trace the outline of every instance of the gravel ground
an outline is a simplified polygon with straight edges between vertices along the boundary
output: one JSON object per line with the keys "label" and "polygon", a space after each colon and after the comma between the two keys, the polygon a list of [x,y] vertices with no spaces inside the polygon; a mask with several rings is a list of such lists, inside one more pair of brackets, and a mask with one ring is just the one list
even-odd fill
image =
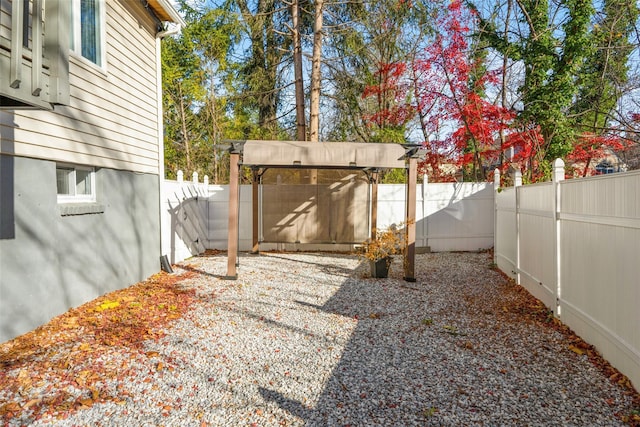
{"label": "gravel ground", "polygon": [[[27,408],[8,420],[8,425],[63,426],[348,426],[623,426],[620,416],[633,410],[632,395],[605,376],[581,351],[577,351],[568,335],[526,312],[538,308],[533,300],[491,268],[490,253],[445,253],[416,255],[416,284],[401,280],[401,259],[395,260],[389,279],[369,279],[368,266],[354,255],[267,253],[257,256],[245,255],[240,258],[239,281],[220,280],[226,273],[226,256],[218,255],[192,258],[176,269],[197,273],[179,283],[182,288],[195,289],[197,300],[188,313],[170,323],[163,338],[144,342],[144,352],[104,351],[94,363],[113,367],[118,373],[99,382],[100,395],[110,397],[84,407],[46,414],[37,421]],[[24,390],[0,388],[0,403],[19,402],[22,407],[52,389],[42,385]],[[66,394],[80,395],[82,386],[64,385]]]}

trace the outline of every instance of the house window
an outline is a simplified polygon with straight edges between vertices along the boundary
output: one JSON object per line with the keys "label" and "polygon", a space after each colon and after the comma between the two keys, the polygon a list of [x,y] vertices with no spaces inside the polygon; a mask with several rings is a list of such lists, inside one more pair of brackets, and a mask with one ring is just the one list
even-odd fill
{"label": "house window", "polygon": [[104,41],[104,4],[103,0],[72,0],[73,31],[72,34],[72,50],[88,60],[99,66],[103,67]]}
{"label": "house window", "polygon": [[57,192],[58,202],[66,203],[83,202],[96,202],[95,187],[95,171],[92,167],[79,166],[57,165],[56,172]]}
{"label": "house window", "polygon": [[595,167],[596,171],[600,174],[608,174],[615,173],[616,171],[613,165],[609,162],[605,160],[601,162]]}

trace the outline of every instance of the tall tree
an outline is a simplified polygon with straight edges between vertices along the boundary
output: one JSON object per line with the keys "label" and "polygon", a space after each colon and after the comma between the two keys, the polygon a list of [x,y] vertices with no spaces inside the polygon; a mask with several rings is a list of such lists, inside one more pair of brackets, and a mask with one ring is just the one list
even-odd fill
{"label": "tall tree", "polygon": [[301,141],[306,140],[306,126],[304,93],[303,69],[302,64],[303,60],[301,43],[299,1],[297,0],[292,0],[290,8],[291,9],[292,23],[291,31],[293,42],[293,51],[294,73],[295,84],[296,116],[296,140]]}
{"label": "tall tree", "polygon": [[209,175],[213,182],[223,182],[227,179],[224,153],[214,153],[214,146],[230,128],[226,112],[228,106],[220,76],[228,68],[227,55],[237,31],[237,24],[220,10],[211,8],[200,12],[183,2],[181,6],[187,25],[179,35],[163,40],[162,58],[163,78],[163,100],[165,131],[165,168],[168,176],[174,176],[179,168],[188,174],[197,172],[201,175]]}
{"label": "tall tree", "polygon": [[188,26],[180,38],[168,38],[163,41],[162,57],[163,81],[163,99],[165,130],[165,156],[166,170],[170,177],[174,175],[179,168],[189,173],[194,171],[194,167],[192,155],[197,138],[194,132],[195,115],[194,108],[204,99],[203,83],[205,79],[205,75],[201,65],[201,59],[196,53],[192,41],[188,36]]}
{"label": "tall tree", "polygon": [[475,21],[475,11],[467,9],[460,0],[454,0],[439,14],[436,20],[440,32],[422,54],[418,55],[412,65],[412,70],[415,111],[419,118],[425,145],[431,149],[427,160],[421,167],[428,169],[434,180],[448,180],[454,178],[443,170],[444,165],[461,167],[466,170],[467,179],[486,180],[486,166],[497,162],[501,147],[495,143],[499,134],[506,131],[513,118],[511,111],[487,101],[485,94],[488,84],[495,85],[499,79],[499,73],[488,71],[486,67],[486,54],[483,46],[469,42],[471,29]]}
{"label": "tall tree", "polygon": [[630,55],[634,48],[630,41],[639,13],[638,6],[630,2],[622,0],[605,0],[602,11],[598,15],[592,31],[593,49],[583,66],[576,82],[579,87],[579,93],[572,109],[576,130],[582,135],[571,157],[580,159],[583,165],[582,174],[586,175],[590,170],[591,162],[601,156],[604,147],[619,151],[628,148],[628,142],[612,133],[612,123],[615,119],[618,102],[624,93],[629,71],[628,62]]}
{"label": "tall tree", "polygon": [[[597,16],[592,0],[574,0],[559,2],[544,0],[515,0],[514,8],[509,10],[503,28],[512,27],[513,31],[500,32],[493,16],[484,17],[480,35],[505,59],[524,67],[524,80],[519,85],[520,97],[518,121],[522,131],[527,131],[532,148],[528,166],[529,177],[542,176],[549,171],[549,162],[555,157],[565,157],[575,150],[583,151],[590,144],[594,150],[612,141],[601,132],[608,128],[615,107],[622,94],[621,87],[627,76],[626,65],[631,51],[628,39],[637,17],[637,6],[628,1],[608,0],[595,4],[602,7]],[[508,8],[513,4],[509,1],[504,7]]]}
{"label": "tall tree", "polygon": [[374,2],[350,2],[327,4],[325,16],[327,36],[327,52],[324,60],[326,77],[323,92],[330,103],[328,109],[331,115],[330,137],[336,140],[403,142],[409,137],[406,125],[385,127],[385,121],[366,120],[384,109],[386,102],[395,102],[395,94],[389,92],[367,97],[362,96],[366,87],[373,87],[389,76],[389,64],[403,62],[425,44],[425,40],[432,31],[430,12],[435,2],[421,1],[409,2],[401,0],[383,0]]}
{"label": "tall tree", "polygon": [[[246,38],[242,40],[242,45],[235,47],[246,52],[239,61],[239,77],[242,83],[237,94],[237,104],[251,111],[255,110],[257,117],[257,135],[245,135],[257,137],[276,139],[280,131],[278,119],[281,98],[283,63],[287,57],[292,41],[286,30],[285,22],[289,22],[286,5],[276,0],[256,0],[252,2],[245,0],[233,0],[225,6],[230,10],[238,10],[243,20]],[[248,49],[244,43],[249,43]]]}
{"label": "tall tree", "polygon": [[309,140],[317,143],[319,139],[320,93],[321,85],[321,61],[322,57],[323,25],[324,0],[314,0],[314,7],[313,45],[312,58],[311,82],[310,95],[310,107],[309,130]]}

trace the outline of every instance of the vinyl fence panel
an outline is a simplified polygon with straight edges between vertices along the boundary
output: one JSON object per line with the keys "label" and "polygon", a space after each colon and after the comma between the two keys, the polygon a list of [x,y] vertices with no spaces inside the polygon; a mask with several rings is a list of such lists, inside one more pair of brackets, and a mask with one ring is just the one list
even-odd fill
{"label": "vinyl fence panel", "polygon": [[640,173],[635,172],[563,182],[560,188],[561,199],[560,222],[560,299],[561,319],[577,333],[600,351],[606,359],[628,376],[637,388],[640,384],[640,312],[638,308],[640,301]]}
{"label": "vinyl fence panel", "polygon": [[422,239],[434,252],[449,251],[473,251],[493,247],[494,227],[494,218],[493,214],[494,198],[493,183],[430,183],[423,187],[424,225]]}
{"label": "vinyl fence panel", "polygon": [[546,306],[555,311],[556,298],[555,251],[556,241],[554,231],[554,204],[555,192],[553,183],[549,182],[533,185],[516,187],[517,195],[517,224],[519,236],[517,261],[520,284],[526,288],[531,294],[542,301]]}
{"label": "vinyl fence panel", "polygon": [[495,223],[496,223],[494,253],[496,263],[499,269],[515,280],[517,276],[517,247],[516,203],[516,187],[510,188],[502,189],[495,194],[496,214]]}
{"label": "vinyl fence panel", "polygon": [[637,387],[640,382],[640,313],[638,306],[640,298],[640,172],[622,173],[582,179],[564,180],[558,178],[563,172],[555,169],[556,182],[509,188],[496,194],[496,209],[495,256],[499,267],[543,302],[568,326],[598,350],[610,363],[630,378]]}
{"label": "vinyl fence panel", "polygon": [[[369,232],[370,193],[367,186],[357,181],[333,185],[261,185],[259,199],[262,204],[259,231],[261,249],[314,250],[350,250],[354,243],[365,242]],[[418,187],[416,205],[416,247],[428,247],[434,251],[474,250],[491,248],[493,241],[493,185],[485,183],[433,184],[428,183]],[[168,254],[172,263],[201,253],[206,249],[226,249],[228,221],[228,185],[207,185],[190,182],[165,181],[163,203],[163,254]],[[378,190],[378,229],[400,224],[405,220],[405,185],[381,184]],[[240,230],[239,247],[241,251],[252,250],[252,187],[243,184],[240,189]],[[351,245],[333,245],[332,241],[351,241]]]}

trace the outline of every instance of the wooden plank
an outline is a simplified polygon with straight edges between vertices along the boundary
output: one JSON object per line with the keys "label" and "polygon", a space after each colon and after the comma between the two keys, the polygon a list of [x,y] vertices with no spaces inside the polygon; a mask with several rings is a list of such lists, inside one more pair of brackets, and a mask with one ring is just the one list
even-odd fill
{"label": "wooden plank", "polygon": [[32,23],[32,58],[31,81],[31,94],[34,96],[40,96],[42,89],[42,80],[43,36],[42,13],[42,0],[33,0]]}
{"label": "wooden plank", "polygon": [[19,1],[12,1],[12,8],[11,50],[10,63],[10,87],[15,89],[21,86],[22,80],[22,66],[21,68],[23,45],[22,41],[23,17],[23,4]]}
{"label": "wooden plank", "polygon": [[49,102],[56,104],[69,105],[69,55],[70,41],[69,32],[71,17],[70,6],[69,2],[55,1],[47,1],[45,4],[45,17],[47,20],[47,30],[44,37],[44,46],[45,56],[49,61],[50,68],[49,89]]}

